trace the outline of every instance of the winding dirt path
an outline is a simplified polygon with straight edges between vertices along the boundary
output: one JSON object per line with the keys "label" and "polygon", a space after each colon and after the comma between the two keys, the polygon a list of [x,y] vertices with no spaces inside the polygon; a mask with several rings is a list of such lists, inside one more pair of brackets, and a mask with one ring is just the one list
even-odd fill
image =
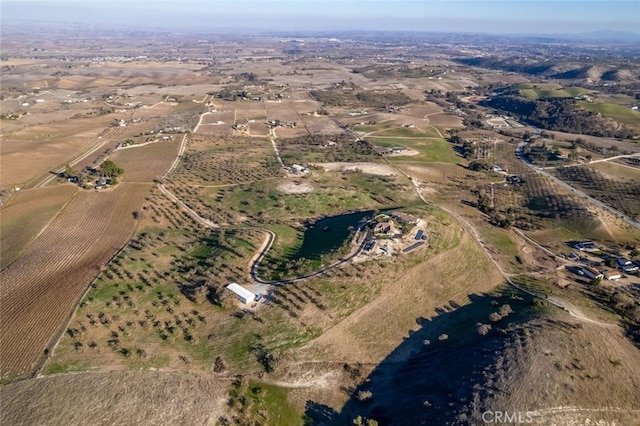
{"label": "winding dirt path", "polygon": [[[493,264],[509,285],[519,290],[536,298],[544,301],[563,310],[576,319],[603,327],[610,328],[618,328],[616,324],[601,322],[590,318],[586,316],[574,306],[568,302],[559,298],[542,295],[527,289],[515,283],[512,279],[512,275],[505,272],[497,261],[492,256],[490,251],[485,242],[479,234],[475,227],[471,224],[459,214],[443,206],[436,205],[426,200],[420,191],[420,184],[419,180],[411,176],[398,167],[394,165],[400,172],[410,179],[419,197],[425,204],[439,208],[443,210],[449,214],[471,235],[481,248],[487,257]],[[557,257],[554,253],[536,243],[536,246],[540,247],[547,253]],[[529,240],[531,239],[525,236]]]}

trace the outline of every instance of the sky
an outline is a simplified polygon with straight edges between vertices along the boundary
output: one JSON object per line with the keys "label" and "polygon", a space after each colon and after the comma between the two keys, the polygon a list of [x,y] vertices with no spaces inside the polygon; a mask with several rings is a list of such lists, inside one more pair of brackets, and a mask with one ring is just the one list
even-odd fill
{"label": "sky", "polygon": [[444,0],[171,0],[0,0],[0,24],[18,21],[78,22],[94,25],[136,29],[160,29],[185,31],[212,32],[247,29],[286,31],[383,30],[390,31],[403,30],[414,31],[503,33],[534,34],[589,32],[607,30],[640,32],[640,0],[613,1],[575,0],[544,1],[540,0],[486,0],[468,1]]}

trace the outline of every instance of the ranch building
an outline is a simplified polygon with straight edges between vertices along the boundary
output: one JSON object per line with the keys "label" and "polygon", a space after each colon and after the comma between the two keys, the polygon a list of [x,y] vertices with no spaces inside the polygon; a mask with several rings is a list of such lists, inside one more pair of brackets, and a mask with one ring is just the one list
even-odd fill
{"label": "ranch building", "polygon": [[232,283],[228,285],[227,284],[226,288],[236,294],[242,303],[247,304],[253,302],[257,298],[255,294],[236,283]]}

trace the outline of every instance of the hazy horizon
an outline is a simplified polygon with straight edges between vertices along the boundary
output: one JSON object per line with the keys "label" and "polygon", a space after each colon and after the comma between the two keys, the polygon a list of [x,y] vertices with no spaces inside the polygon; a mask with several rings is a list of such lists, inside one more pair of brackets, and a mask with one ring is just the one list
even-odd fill
{"label": "hazy horizon", "polygon": [[564,34],[612,30],[638,32],[640,19],[640,1],[550,1],[528,0],[496,1],[432,1],[399,0],[395,1],[333,0],[326,1],[256,0],[219,1],[187,0],[178,2],[141,0],[0,0],[1,23],[18,22],[82,23],[106,27],[140,29],[164,29],[174,31],[218,31],[231,30],[310,31],[371,30],[394,31],[475,32],[501,34]]}

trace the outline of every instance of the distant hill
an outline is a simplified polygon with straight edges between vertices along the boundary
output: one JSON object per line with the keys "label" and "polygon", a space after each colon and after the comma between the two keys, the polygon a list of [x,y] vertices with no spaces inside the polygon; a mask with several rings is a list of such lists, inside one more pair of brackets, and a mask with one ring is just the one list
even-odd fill
{"label": "distant hill", "polygon": [[512,72],[553,79],[568,80],[580,83],[594,84],[602,82],[633,83],[640,80],[640,68],[624,65],[595,65],[591,63],[582,63],[570,61],[542,61],[517,58],[503,58],[494,56],[488,57],[458,58],[456,61],[465,65]]}
{"label": "distant hill", "polygon": [[629,42],[640,43],[640,33],[636,32],[604,30],[601,31],[585,32],[581,33],[561,35],[557,36],[559,38],[581,41],[615,42]]}
{"label": "distant hill", "polygon": [[610,137],[629,138],[633,137],[634,132],[621,124],[596,112],[583,109],[574,98],[561,98],[547,97],[536,99],[531,99],[512,92],[507,92],[492,97],[481,103],[482,105],[512,114],[525,122],[534,125],[543,129],[603,137]]}

